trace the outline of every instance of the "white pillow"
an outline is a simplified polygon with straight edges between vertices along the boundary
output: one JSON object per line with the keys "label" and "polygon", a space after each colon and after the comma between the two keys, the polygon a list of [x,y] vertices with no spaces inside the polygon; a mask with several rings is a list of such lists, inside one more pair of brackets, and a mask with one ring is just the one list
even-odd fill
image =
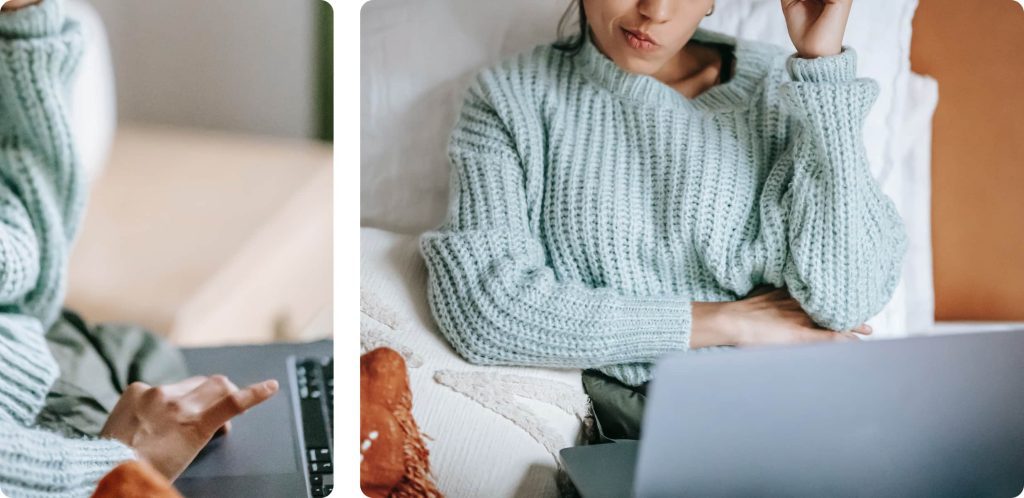
{"label": "white pillow", "polygon": [[567,0],[376,0],[364,4],[361,13],[361,217],[363,225],[417,234],[441,223],[447,204],[449,173],[446,151],[447,141],[470,80],[480,68],[506,56],[555,39],[558,19],[568,4]]}
{"label": "white pillow", "polygon": [[900,138],[894,150],[898,167],[892,171],[901,181],[899,193],[894,196],[901,215],[906,221],[909,241],[907,258],[903,270],[903,282],[905,286],[905,322],[892,324],[893,329],[900,329],[908,335],[924,334],[934,328],[934,302],[930,216],[932,120],[938,101],[938,83],[933,78],[912,73],[908,79],[904,102],[903,123],[897,130],[896,136]]}
{"label": "white pillow", "polygon": [[588,412],[588,399],[582,388],[580,370],[474,366],[461,359],[437,331],[426,300],[426,268],[419,254],[417,236],[365,228],[361,230],[361,336],[364,350],[386,345],[406,356],[413,401],[413,415],[426,439],[434,481],[446,496],[502,497],[506,496],[557,497],[557,450],[577,443],[582,421]]}

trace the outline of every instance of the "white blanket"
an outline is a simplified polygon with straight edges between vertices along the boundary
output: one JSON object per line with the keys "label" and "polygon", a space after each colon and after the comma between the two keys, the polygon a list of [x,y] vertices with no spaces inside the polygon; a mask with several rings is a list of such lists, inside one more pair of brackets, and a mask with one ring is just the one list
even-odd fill
{"label": "white blanket", "polygon": [[426,270],[418,251],[417,237],[364,227],[361,232],[361,333],[364,350],[386,345],[406,356],[413,399],[413,416],[425,435],[435,482],[447,497],[557,497],[557,450],[577,443],[589,401],[582,389],[579,370],[474,366],[461,359],[441,336],[431,318],[426,299]]}

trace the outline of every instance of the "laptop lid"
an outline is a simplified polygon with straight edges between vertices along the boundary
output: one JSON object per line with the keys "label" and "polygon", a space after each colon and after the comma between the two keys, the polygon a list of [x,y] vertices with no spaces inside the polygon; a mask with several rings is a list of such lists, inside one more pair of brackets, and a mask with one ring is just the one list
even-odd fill
{"label": "laptop lid", "polygon": [[640,497],[679,496],[1017,496],[1024,486],[1024,331],[1016,331],[896,340],[764,348],[709,355],[669,354],[657,365],[646,405],[633,492]]}

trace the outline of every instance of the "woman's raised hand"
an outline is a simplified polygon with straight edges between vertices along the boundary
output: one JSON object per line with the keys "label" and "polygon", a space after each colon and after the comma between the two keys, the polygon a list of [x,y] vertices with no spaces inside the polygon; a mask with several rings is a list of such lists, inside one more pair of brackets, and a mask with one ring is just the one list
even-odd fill
{"label": "woman's raised hand", "polygon": [[818,327],[795,299],[783,288],[766,291],[767,287],[756,289],[744,299],[730,302],[693,302],[690,347],[697,348],[709,346],[728,345],[741,347],[860,340],[860,336],[872,334],[870,326],[863,324],[850,331],[838,332]]}
{"label": "woman's raised hand", "polygon": [[853,0],[780,0],[790,37],[797,50],[798,56],[802,58],[813,58],[839,54],[842,49],[842,43]]}
{"label": "woman's raised hand", "polygon": [[229,420],[271,397],[279,388],[277,381],[269,380],[240,389],[223,375],[193,377],[175,384],[153,387],[138,381],[129,385],[112,411],[101,433],[102,437],[116,439],[133,448],[139,456],[170,480],[177,478],[218,430],[228,430]]}

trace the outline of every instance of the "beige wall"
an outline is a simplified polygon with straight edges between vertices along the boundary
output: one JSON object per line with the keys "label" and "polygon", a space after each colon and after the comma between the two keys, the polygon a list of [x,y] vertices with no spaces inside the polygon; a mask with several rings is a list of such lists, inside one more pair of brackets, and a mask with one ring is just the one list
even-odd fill
{"label": "beige wall", "polygon": [[108,32],[116,77],[119,116],[122,121],[155,123],[251,132],[288,137],[312,137],[315,131],[315,8],[320,0],[88,0],[100,13]]}
{"label": "beige wall", "polygon": [[933,157],[933,235],[936,318],[942,320],[1024,320],[1024,142],[1024,9],[1013,0],[921,0],[914,22],[912,46],[912,67],[915,72],[931,75],[938,80],[940,97],[934,120]]}

